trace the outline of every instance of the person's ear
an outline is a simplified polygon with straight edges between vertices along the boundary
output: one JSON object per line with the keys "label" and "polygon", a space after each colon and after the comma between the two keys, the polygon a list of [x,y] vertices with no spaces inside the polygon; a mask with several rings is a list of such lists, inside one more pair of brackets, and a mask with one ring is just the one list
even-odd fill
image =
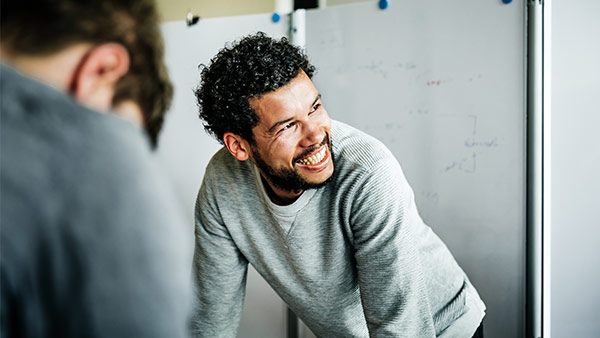
{"label": "person's ear", "polygon": [[125,47],[116,43],[106,43],[95,47],[88,52],[83,58],[73,76],[71,90],[76,99],[90,107],[102,111],[107,111],[111,109],[116,83],[128,72],[130,64],[130,55]]}
{"label": "person's ear", "polygon": [[228,132],[223,135],[223,140],[225,145],[231,154],[237,159],[241,161],[244,161],[248,159],[250,155],[250,145],[245,139],[238,135],[234,134],[230,132]]}

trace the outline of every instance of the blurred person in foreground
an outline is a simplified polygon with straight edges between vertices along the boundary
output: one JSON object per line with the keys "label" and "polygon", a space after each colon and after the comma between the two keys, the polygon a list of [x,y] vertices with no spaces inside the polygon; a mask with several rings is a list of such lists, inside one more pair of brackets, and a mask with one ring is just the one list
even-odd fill
{"label": "blurred person in foreground", "polygon": [[311,80],[315,70],[303,52],[284,38],[276,40],[259,33],[244,38],[221,50],[202,71],[201,85],[196,93],[205,128],[225,146],[214,155],[207,167],[196,205],[196,229],[195,266],[197,293],[192,327],[195,337],[235,337],[242,309],[248,263],[254,267],[287,304],[318,337],[335,338],[397,337],[418,338],[459,338],[482,337],[485,307],[476,290],[441,239],[423,222],[416,207],[413,193],[397,160],[380,141],[344,123],[330,119],[324,107],[321,95]]}
{"label": "blurred person in foreground", "polygon": [[185,240],[184,222],[176,210],[170,188],[164,182],[152,157],[151,148],[156,146],[164,115],[172,96],[172,89],[163,60],[163,45],[153,0],[53,1],[48,0],[32,1],[2,0],[1,5],[0,89],[1,101],[1,212],[0,273],[1,283],[0,336],[6,337],[186,337],[188,315],[189,269],[181,243]]}

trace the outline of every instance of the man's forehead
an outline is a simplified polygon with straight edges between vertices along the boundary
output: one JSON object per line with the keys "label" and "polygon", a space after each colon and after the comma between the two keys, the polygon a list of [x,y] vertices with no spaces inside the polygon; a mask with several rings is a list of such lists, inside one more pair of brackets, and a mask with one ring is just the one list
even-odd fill
{"label": "man's forehead", "polygon": [[263,112],[280,111],[300,104],[310,105],[318,93],[310,78],[302,71],[298,75],[285,85],[271,92],[262,94],[262,95],[249,98],[249,105],[258,113]]}
{"label": "man's forehead", "polygon": [[276,114],[276,113],[286,111],[288,106],[290,102],[279,91],[283,91],[283,87],[275,91],[261,96],[260,98],[249,99],[249,103],[258,115],[260,119],[267,118]]}

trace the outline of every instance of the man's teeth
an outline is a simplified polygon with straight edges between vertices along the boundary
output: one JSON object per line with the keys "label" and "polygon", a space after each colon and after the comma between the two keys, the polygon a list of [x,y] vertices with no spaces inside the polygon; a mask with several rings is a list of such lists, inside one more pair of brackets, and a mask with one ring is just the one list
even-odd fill
{"label": "man's teeth", "polygon": [[326,150],[325,146],[322,150],[315,154],[307,158],[305,158],[299,161],[300,164],[307,165],[316,164],[322,161],[326,154]]}

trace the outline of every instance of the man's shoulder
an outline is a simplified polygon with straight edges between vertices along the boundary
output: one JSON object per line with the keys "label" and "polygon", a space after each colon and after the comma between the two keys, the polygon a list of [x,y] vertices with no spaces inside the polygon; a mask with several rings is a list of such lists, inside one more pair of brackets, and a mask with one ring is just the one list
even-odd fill
{"label": "man's shoulder", "polygon": [[[155,177],[149,164],[151,156],[148,142],[144,138],[142,131],[131,123],[113,115],[95,112],[79,104],[65,93],[19,73],[15,70],[2,65],[2,99],[0,103],[2,112],[2,143],[1,162],[3,175],[2,179],[12,190],[14,196],[26,196],[30,205],[41,203],[46,207],[52,205],[59,209],[59,203],[47,204],[46,199],[49,194],[64,200],[76,198],[78,194],[88,194],[85,200],[92,202],[97,198],[108,195],[107,190],[117,187],[127,187],[137,182],[149,182],[148,175]],[[3,197],[9,196],[9,192],[2,190]]]}
{"label": "man's shoulder", "polygon": [[368,170],[382,161],[397,161],[390,150],[380,141],[374,137],[362,131],[342,122],[332,120],[331,137],[334,159],[334,165],[336,165],[336,169],[341,169],[360,168]]}
{"label": "man's shoulder", "polygon": [[[100,232],[105,237],[138,237],[138,242],[149,242],[148,236],[167,238],[167,232],[176,233],[169,226],[180,222],[169,187],[162,177],[141,130],[129,122],[117,117],[92,111],[78,104],[65,94],[52,88],[2,68],[2,150],[0,154],[3,221],[7,220],[4,237],[11,235],[15,243],[30,243],[32,248],[46,243],[52,251],[56,242],[47,243],[56,235],[69,234],[73,240],[72,245],[84,245]],[[17,79],[14,88],[10,89],[9,78]]]}

